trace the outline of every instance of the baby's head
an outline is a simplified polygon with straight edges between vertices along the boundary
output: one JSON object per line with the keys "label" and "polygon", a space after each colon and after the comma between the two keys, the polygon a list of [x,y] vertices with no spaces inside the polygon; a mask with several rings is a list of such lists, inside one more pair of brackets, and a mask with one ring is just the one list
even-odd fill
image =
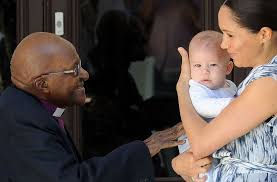
{"label": "baby's head", "polygon": [[189,46],[189,55],[191,70],[191,76],[193,80],[206,86],[212,89],[217,89],[223,87],[225,84],[226,75],[230,74],[233,68],[233,64],[230,60],[230,58],[226,50],[221,49],[220,45],[222,40],[222,34],[218,32],[209,30],[207,31],[203,31],[195,35],[192,39]]}

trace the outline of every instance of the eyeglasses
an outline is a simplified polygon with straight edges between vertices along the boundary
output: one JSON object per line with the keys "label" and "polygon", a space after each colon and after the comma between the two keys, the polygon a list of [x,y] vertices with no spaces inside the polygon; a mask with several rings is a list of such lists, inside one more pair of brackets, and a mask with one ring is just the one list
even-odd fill
{"label": "eyeglasses", "polygon": [[61,74],[59,73],[68,74],[72,74],[76,77],[80,74],[80,70],[82,66],[81,65],[81,60],[78,65],[76,65],[74,69],[70,70],[67,70],[55,72],[51,72],[43,74],[43,75],[56,74]]}

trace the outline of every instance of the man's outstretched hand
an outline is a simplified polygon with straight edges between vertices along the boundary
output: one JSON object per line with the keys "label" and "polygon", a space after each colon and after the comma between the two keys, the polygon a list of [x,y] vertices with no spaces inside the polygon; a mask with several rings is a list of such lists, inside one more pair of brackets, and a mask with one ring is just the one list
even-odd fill
{"label": "man's outstretched hand", "polygon": [[181,122],[179,122],[179,123],[172,127],[161,131],[158,131],[152,134],[149,138],[144,141],[147,146],[149,149],[151,156],[152,157],[158,153],[159,153],[161,149],[163,149],[177,146],[184,143],[184,141],[179,141],[177,140],[181,135],[185,133]]}

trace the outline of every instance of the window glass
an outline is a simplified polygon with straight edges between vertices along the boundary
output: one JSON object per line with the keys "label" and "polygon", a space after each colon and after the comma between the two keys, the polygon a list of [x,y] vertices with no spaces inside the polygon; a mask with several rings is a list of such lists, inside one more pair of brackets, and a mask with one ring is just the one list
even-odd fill
{"label": "window glass", "polygon": [[9,68],[11,56],[16,45],[16,1],[14,0],[1,0],[0,3],[0,90],[4,90],[2,89],[7,86],[10,82],[10,66]]}
{"label": "window glass", "polygon": [[[194,0],[172,0],[168,1],[160,0],[107,0],[95,1],[81,0],[80,6],[81,10],[80,29],[80,54],[83,65],[90,75],[90,79],[86,83],[86,91],[89,98],[83,113],[83,147],[85,157],[104,155],[123,144],[138,139],[143,140],[150,136],[152,132],[172,126],[180,120],[175,86],[179,75],[180,57],[177,51],[177,47],[182,46],[187,48],[191,37],[200,31],[200,1]],[[171,167],[171,158],[177,154],[177,148],[163,150],[160,155],[153,158],[156,170],[156,176],[176,176]]]}

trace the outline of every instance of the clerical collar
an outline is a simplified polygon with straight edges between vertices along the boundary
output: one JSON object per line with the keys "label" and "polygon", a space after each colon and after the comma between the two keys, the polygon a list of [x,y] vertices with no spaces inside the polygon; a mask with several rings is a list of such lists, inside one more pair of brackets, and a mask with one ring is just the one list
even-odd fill
{"label": "clerical collar", "polygon": [[60,108],[56,106],[55,105],[48,102],[44,100],[40,100],[43,106],[52,116],[57,117],[61,117],[65,110],[64,108]]}

